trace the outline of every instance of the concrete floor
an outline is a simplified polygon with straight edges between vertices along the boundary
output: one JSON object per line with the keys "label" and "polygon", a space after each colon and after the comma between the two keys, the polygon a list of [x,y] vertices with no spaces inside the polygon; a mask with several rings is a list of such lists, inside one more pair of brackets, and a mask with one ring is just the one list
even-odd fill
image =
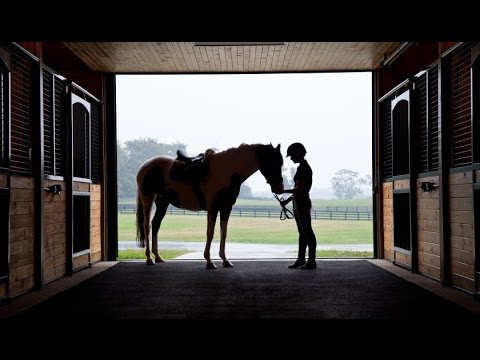
{"label": "concrete floor", "polygon": [[[100,262],[87,269],[81,271],[72,276],[64,277],[46,285],[42,291],[33,291],[19,296],[13,299],[8,303],[0,305],[0,319],[5,319],[49,298],[78,284],[104,271],[118,262]],[[473,299],[472,295],[468,294],[456,289],[442,287],[440,283],[422,275],[412,273],[385,260],[375,260],[367,260],[373,264],[435,294],[453,302],[475,313],[480,315],[480,302]],[[187,260],[169,260],[172,261],[189,261]],[[340,259],[336,261],[350,261]],[[188,260],[192,262],[197,260]]]}
{"label": "concrete floor", "polygon": [[[279,259],[291,259],[297,256],[298,249],[298,245],[259,244],[239,243],[227,243],[225,247],[227,257],[233,260],[238,259],[268,259],[272,258]],[[189,253],[178,257],[175,259],[192,260],[204,260],[203,254],[205,247],[205,242],[199,242],[183,241],[179,242],[171,241],[159,241],[158,246],[161,255],[162,249],[177,250],[186,250],[190,251]],[[373,253],[373,244],[329,245],[317,244],[317,250],[328,250],[351,251],[369,252]],[[135,241],[119,241],[119,250],[140,250]],[[210,249],[212,260],[219,260],[219,242],[213,242]]]}

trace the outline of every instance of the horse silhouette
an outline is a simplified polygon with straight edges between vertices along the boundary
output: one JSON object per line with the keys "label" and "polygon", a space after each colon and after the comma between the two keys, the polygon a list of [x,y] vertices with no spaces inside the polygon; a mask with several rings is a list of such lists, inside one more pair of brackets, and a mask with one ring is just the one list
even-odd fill
{"label": "horse silhouette", "polygon": [[[158,251],[158,241],[157,235],[169,203],[179,208],[194,211],[207,210],[207,234],[204,256],[207,262],[206,266],[209,270],[216,268],[210,257],[210,249],[218,213],[220,213],[220,249],[219,254],[225,267],[233,266],[225,254],[225,243],[227,235],[227,226],[232,207],[235,203],[239,193],[241,184],[259,169],[274,193],[279,194],[283,193],[283,184],[282,171],[283,159],[280,149],[280,144],[276,146],[261,144],[243,144],[218,153],[211,149],[194,157],[188,157],[183,153],[177,150],[177,158],[166,156],[157,156],[146,161],[140,168],[137,175],[137,215],[137,244],[141,247],[146,247],[145,254],[147,258],[146,263],[151,265],[164,261]],[[152,252],[149,245],[150,219],[153,202],[157,207],[151,223],[152,233]],[[151,252],[155,255],[154,261]]]}

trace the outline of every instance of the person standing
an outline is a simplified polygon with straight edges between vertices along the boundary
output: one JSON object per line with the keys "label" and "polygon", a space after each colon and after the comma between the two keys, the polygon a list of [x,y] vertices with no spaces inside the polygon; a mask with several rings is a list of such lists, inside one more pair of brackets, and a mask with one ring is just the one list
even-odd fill
{"label": "person standing", "polygon": [[[313,231],[311,223],[311,215],[310,211],[312,206],[309,192],[312,186],[312,181],[313,171],[305,158],[306,150],[303,144],[297,142],[292,144],[288,147],[286,157],[290,156],[292,161],[299,164],[294,179],[294,188],[285,190],[284,193],[290,193],[293,195],[279,203],[283,207],[293,200],[293,205],[294,215],[299,234],[299,246],[297,259],[293,264],[288,266],[289,268],[316,269],[316,248],[317,244],[316,237]],[[305,260],[306,252],[308,246],[308,261]]]}

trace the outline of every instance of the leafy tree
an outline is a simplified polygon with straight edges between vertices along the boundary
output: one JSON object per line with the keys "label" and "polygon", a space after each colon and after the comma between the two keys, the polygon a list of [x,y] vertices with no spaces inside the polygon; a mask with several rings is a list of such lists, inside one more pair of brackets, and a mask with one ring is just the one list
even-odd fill
{"label": "leafy tree", "polygon": [[358,172],[346,169],[343,169],[337,172],[336,172],[334,177],[330,181],[333,189],[337,198],[342,199],[352,199],[356,196],[362,194],[363,192],[360,187],[364,182],[364,179],[360,178]]}
{"label": "leafy tree", "polygon": [[127,141],[123,145],[117,142],[117,172],[118,198],[130,198],[135,196],[136,192],[136,175],[141,165],[147,160],[155,156],[162,155],[166,155],[176,157],[176,151],[179,149],[185,150],[187,145],[177,142],[170,144],[160,143],[158,140],[150,138],[141,138]]}
{"label": "leafy tree", "polygon": [[119,198],[131,197],[135,196],[136,186],[135,175],[130,173],[129,166],[129,160],[127,152],[124,146],[119,142],[117,142],[117,189]]}
{"label": "leafy tree", "polygon": [[361,184],[369,186],[373,185],[372,184],[372,179],[371,175],[366,175],[365,177],[361,178]]}
{"label": "leafy tree", "polygon": [[249,198],[253,197],[252,189],[247,185],[245,183],[241,185],[240,189],[239,198]]}

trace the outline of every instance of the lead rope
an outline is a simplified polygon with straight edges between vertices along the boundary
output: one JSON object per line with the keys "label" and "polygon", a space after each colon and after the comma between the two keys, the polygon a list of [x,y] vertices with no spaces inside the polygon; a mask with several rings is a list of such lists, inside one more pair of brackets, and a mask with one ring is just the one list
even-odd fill
{"label": "lead rope", "polygon": [[[282,209],[280,215],[280,220],[291,219],[294,217],[294,214],[288,209],[284,206],[282,206]],[[281,198],[279,198],[277,194],[273,193],[274,197],[280,202],[284,201],[283,197]],[[291,216],[288,215],[290,214]]]}

